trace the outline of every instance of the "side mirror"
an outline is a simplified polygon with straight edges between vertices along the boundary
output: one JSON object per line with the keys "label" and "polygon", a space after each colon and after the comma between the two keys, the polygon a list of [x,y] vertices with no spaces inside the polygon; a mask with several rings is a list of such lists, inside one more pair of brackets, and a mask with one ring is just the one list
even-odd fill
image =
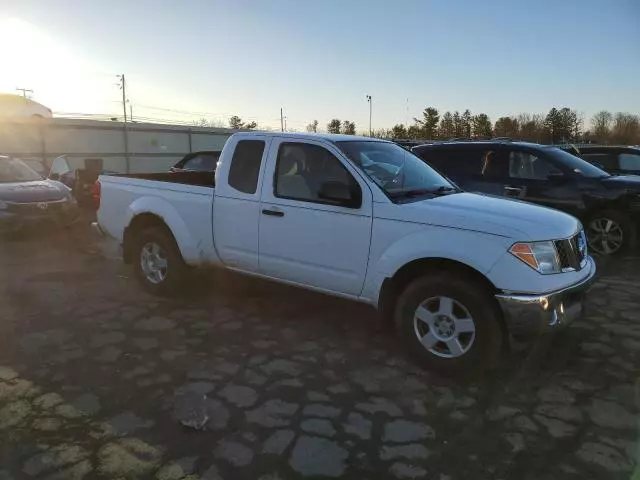
{"label": "side mirror", "polygon": [[58,181],[60,180],[60,175],[57,173],[51,173],[49,176],[50,181],[51,180]]}
{"label": "side mirror", "polygon": [[322,183],[318,192],[318,197],[330,203],[349,208],[360,208],[362,201],[361,190],[357,184],[353,185],[348,185],[342,182],[336,181],[327,181]]}

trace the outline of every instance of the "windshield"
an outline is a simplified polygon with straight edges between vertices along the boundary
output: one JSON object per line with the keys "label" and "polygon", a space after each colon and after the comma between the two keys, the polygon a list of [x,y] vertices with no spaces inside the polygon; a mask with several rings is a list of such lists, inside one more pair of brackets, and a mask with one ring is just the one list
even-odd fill
{"label": "windshield", "polygon": [[21,160],[16,158],[0,157],[0,183],[35,181],[42,180],[42,177]]}
{"label": "windshield", "polygon": [[574,172],[586,177],[593,178],[602,178],[610,176],[607,172],[581,158],[575,156],[558,148],[552,147],[548,149],[549,155],[557,160]]}
{"label": "windshield", "polygon": [[457,188],[441,175],[426,164],[412,153],[393,143],[372,141],[347,141],[345,142],[336,142],[337,146],[374,182],[389,196],[393,197],[399,194],[414,192],[434,192],[448,190],[457,190]]}

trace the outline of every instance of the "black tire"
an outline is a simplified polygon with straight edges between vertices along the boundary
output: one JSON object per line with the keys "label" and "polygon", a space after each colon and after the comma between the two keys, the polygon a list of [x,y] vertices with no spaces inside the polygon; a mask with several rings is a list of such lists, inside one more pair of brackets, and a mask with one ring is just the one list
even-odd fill
{"label": "black tire", "polygon": [[[590,215],[585,227],[588,242],[590,250],[599,255],[617,255],[629,251],[636,242],[636,227],[633,221],[625,214],[612,210],[602,210]],[[605,243],[601,241],[596,230],[596,225],[603,220],[605,221],[610,220],[618,227],[623,236],[621,246],[613,251],[605,246]],[[606,242],[609,247],[614,243]],[[612,226],[612,231],[616,228]]]}
{"label": "black tire", "polygon": [[[173,237],[165,228],[159,227],[151,227],[140,232],[134,239],[133,252],[133,261],[134,275],[143,288],[150,293],[159,296],[174,296],[182,293],[187,279],[189,269],[184,261]],[[153,283],[147,276],[142,267],[142,260],[143,248],[150,243],[154,243],[158,245],[166,262],[166,272],[164,278],[157,283]]]}
{"label": "black tire", "polygon": [[[496,366],[502,352],[503,332],[500,321],[500,312],[490,291],[476,282],[459,278],[464,274],[449,272],[435,273],[415,280],[402,292],[398,300],[394,316],[397,330],[401,338],[414,358],[429,369],[441,374],[457,376],[470,376],[482,371]],[[459,337],[459,344],[466,344],[468,350],[456,358],[446,358],[448,346],[443,342],[438,342],[432,349],[440,350],[441,357],[427,349],[418,338],[424,331],[417,331],[424,327],[431,331],[431,327],[426,327],[419,322],[414,323],[415,312],[427,299],[446,296],[458,303],[453,312],[460,312],[459,307],[463,307],[471,317],[475,328],[473,340],[468,332]]]}

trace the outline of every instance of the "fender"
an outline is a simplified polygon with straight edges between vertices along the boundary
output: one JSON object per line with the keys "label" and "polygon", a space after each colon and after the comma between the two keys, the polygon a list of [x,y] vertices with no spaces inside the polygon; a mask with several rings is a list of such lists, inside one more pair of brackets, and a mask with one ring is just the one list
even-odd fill
{"label": "fender", "polygon": [[187,261],[198,258],[197,249],[197,243],[190,233],[189,230],[177,211],[169,202],[159,197],[144,196],[138,198],[127,207],[125,215],[125,225],[128,227],[136,216],[146,213],[152,214],[157,216],[163,220],[172,233],[183,258]]}
{"label": "fender", "polygon": [[507,251],[513,240],[506,237],[478,232],[426,225],[424,229],[404,236],[388,246],[377,258],[370,258],[367,278],[362,293],[362,297],[377,306],[379,294],[384,280],[391,277],[405,265],[415,260],[434,258],[445,259],[460,262],[472,268],[486,276],[493,266]]}

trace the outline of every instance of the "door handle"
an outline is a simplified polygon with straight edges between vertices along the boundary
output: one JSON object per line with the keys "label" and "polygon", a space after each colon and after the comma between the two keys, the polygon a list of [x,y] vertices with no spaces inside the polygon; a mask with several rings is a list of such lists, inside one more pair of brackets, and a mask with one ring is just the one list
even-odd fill
{"label": "door handle", "polygon": [[283,217],[284,216],[284,212],[277,210],[275,210],[263,209],[262,212],[263,215],[279,217]]}
{"label": "door handle", "polygon": [[505,185],[504,190],[507,194],[511,193],[512,194],[520,194],[523,190],[523,188],[506,186]]}

